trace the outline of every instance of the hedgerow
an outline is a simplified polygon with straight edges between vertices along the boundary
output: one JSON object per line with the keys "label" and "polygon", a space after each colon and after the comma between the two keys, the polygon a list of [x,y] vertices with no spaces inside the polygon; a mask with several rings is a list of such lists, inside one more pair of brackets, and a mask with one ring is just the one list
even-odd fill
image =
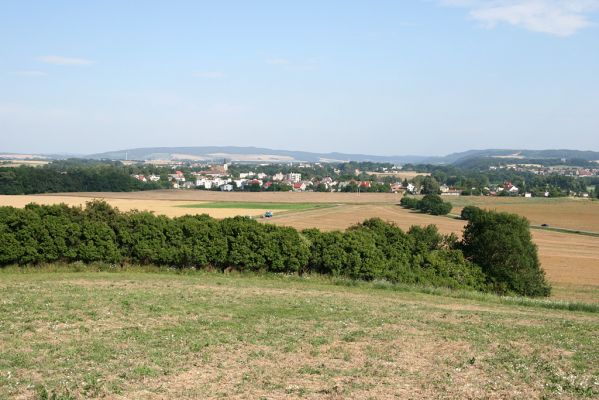
{"label": "hedgerow", "polygon": [[[104,262],[118,264],[165,265],[178,268],[212,268],[223,270],[230,268],[247,271],[302,274],[312,273],[366,280],[386,280],[391,282],[485,291],[498,289],[496,277],[484,273],[482,268],[464,256],[462,243],[453,235],[440,235],[435,226],[413,227],[407,232],[394,225],[375,218],[367,220],[344,231],[324,232],[314,229],[299,231],[293,228],[260,223],[247,217],[237,217],[217,220],[206,215],[187,215],[176,219],[141,211],[122,212],[101,201],[87,203],[85,208],[62,205],[43,206],[31,204],[22,209],[0,206],[0,265],[18,264],[29,265],[57,262]],[[521,285],[511,285],[509,289],[517,293]]]}

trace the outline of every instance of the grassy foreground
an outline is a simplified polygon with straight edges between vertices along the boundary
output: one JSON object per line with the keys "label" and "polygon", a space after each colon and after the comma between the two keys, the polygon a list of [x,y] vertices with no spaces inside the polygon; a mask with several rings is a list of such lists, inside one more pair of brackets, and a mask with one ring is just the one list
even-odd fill
{"label": "grassy foreground", "polygon": [[67,398],[109,397],[114,398],[428,398],[589,398],[599,395],[599,314],[586,312],[548,309],[481,299],[455,298],[409,291],[382,290],[374,285],[339,286],[326,279],[244,275],[197,272],[186,274],[129,272],[46,272],[24,273],[13,270],[0,272],[0,398]]}

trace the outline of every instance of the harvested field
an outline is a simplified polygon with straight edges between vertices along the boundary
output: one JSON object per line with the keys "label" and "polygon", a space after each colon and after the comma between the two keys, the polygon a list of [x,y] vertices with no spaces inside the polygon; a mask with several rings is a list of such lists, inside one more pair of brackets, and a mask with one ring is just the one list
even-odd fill
{"label": "harvested field", "polygon": [[454,206],[453,213],[458,214],[465,205],[474,205],[482,208],[519,214],[528,218],[533,225],[547,224],[553,227],[595,232],[599,232],[599,201],[577,198],[530,198],[516,197],[463,196],[455,198],[448,199]]}
{"label": "harvested field", "polygon": [[0,398],[210,399],[215,398],[321,399],[462,398],[512,399],[549,398],[571,399],[598,396],[599,316],[591,312],[557,310],[498,303],[491,298],[477,300],[381,289],[369,283],[342,287],[327,279],[199,273],[98,273],[24,272],[0,271]]}
{"label": "harvested field", "polygon": [[157,190],[155,191],[131,192],[90,192],[47,194],[42,196],[70,196],[94,198],[144,200],[206,201],[211,202],[221,201],[230,202],[259,202],[282,203],[344,203],[348,204],[373,203],[387,203],[399,202],[401,195],[390,193],[337,193],[315,192],[227,192],[196,190]]}
{"label": "harvested field", "polygon": [[62,203],[72,206],[84,206],[86,202],[96,199],[101,199],[106,201],[111,205],[118,208],[123,211],[138,210],[147,211],[151,211],[158,215],[165,215],[171,217],[176,217],[189,214],[207,214],[215,218],[226,218],[240,215],[257,216],[263,214],[268,208],[259,209],[235,208],[217,208],[211,207],[205,208],[201,208],[197,201],[179,201],[147,199],[128,199],[98,196],[99,197],[77,196],[58,196],[36,195],[14,196],[0,195],[0,206],[6,206],[23,207],[27,204],[31,203],[44,204],[58,204]]}

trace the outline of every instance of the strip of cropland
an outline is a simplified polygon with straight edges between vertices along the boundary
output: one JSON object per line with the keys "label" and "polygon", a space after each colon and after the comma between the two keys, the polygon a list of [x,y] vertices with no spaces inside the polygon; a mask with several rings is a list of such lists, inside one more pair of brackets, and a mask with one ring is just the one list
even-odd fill
{"label": "strip of cropland", "polygon": [[265,209],[276,210],[305,210],[317,208],[329,207],[332,206],[327,204],[307,203],[280,203],[258,202],[212,202],[210,203],[205,203],[182,205],[178,207],[189,208],[199,208],[236,209],[256,209],[261,210]]}
{"label": "strip of cropland", "polygon": [[0,272],[0,398],[91,398],[193,399],[198,398],[523,398],[591,398],[599,394],[596,377],[599,372],[599,314],[503,304],[492,301],[454,298],[409,291],[384,290],[375,284],[345,282],[315,277],[265,276],[195,272],[184,274],[157,272],[60,272],[59,266],[55,272],[30,272],[9,268]]}

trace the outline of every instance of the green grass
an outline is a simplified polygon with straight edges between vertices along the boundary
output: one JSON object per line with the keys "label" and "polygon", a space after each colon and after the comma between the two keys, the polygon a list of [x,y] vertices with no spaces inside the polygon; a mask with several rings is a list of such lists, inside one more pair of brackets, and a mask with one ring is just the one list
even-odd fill
{"label": "green grass", "polygon": [[177,207],[190,208],[199,208],[222,209],[248,209],[271,210],[299,210],[297,211],[319,208],[323,208],[335,206],[331,204],[301,203],[279,203],[257,202],[211,202],[209,203],[203,203],[187,205],[181,205]]}
{"label": "green grass", "polygon": [[541,306],[534,300],[505,299],[494,296],[455,293],[396,286],[382,282],[364,283],[330,278],[196,272],[173,273],[151,268],[154,272],[66,272],[58,265],[53,272],[36,272],[32,269],[7,268],[0,273],[0,398],[93,398],[121,396],[125,398],[441,398],[479,398],[491,395],[498,398],[592,398],[599,395],[599,315],[576,308],[572,311]]}

